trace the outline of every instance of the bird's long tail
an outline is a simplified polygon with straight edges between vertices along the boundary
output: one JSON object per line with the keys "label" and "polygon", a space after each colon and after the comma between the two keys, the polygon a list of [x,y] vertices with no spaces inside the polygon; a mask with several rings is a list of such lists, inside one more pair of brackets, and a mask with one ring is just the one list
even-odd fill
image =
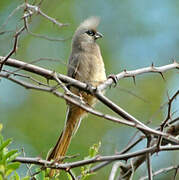
{"label": "bird's long tail", "polygon": [[[69,108],[69,112],[67,114],[67,118],[65,127],[55,146],[48,157],[47,161],[48,160],[53,160],[59,163],[60,163],[63,161],[63,157],[64,157],[67,151],[71,141],[72,136],[73,136],[80,124],[80,122],[82,118],[86,112],[78,107],[72,106]],[[55,172],[55,170],[51,170],[50,174],[51,178],[54,174]]]}

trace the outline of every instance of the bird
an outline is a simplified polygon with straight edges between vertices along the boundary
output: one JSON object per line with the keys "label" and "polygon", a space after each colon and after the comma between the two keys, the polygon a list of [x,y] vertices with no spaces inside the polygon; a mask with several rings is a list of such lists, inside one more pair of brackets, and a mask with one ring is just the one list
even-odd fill
{"label": "bird", "polygon": [[[103,83],[106,79],[105,67],[104,64],[99,45],[97,44],[96,40],[103,37],[101,33],[96,30],[100,22],[100,17],[92,16],[83,21],[76,30],[74,34],[72,39],[71,52],[68,63],[67,70],[67,75],[72,78],[96,87],[101,83]],[[49,154],[47,160],[54,160],[55,162],[62,163],[62,159],[66,154],[72,138],[80,125],[81,120],[87,115],[86,111],[78,106],[67,102],[68,107],[67,110],[66,120],[64,128],[56,144],[53,149]],[[72,86],[68,86],[69,90],[76,95],[80,96],[86,104],[92,107],[97,103],[97,99],[92,95],[77,88]],[[55,175],[54,174],[54,170],[51,171],[51,176]]]}

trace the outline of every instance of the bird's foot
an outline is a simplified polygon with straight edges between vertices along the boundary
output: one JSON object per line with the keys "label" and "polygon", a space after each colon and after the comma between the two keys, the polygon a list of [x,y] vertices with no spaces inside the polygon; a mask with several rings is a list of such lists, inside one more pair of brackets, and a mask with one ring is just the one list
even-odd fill
{"label": "bird's foot", "polygon": [[118,80],[116,75],[115,74],[111,74],[107,77],[108,79],[111,78],[112,79],[115,85],[113,86],[116,87],[117,86],[117,82]]}

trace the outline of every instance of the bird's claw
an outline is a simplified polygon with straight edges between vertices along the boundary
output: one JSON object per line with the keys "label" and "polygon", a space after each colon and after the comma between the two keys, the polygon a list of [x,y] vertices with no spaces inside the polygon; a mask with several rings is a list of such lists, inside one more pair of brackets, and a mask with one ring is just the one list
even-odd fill
{"label": "bird's claw", "polygon": [[117,80],[118,82],[117,77],[115,74],[111,74],[108,76],[108,80],[110,77],[113,81],[115,85],[113,86],[116,87],[117,85]]}
{"label": "bird's claw", "polygon": [[91,92],[92,86],[89,82],[86,82],[86,89]]}

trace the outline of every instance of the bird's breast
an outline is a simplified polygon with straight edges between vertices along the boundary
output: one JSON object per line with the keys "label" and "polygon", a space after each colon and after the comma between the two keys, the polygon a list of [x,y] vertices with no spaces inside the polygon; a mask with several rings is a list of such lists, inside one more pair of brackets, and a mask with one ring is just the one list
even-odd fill
{"label": "bird's breast", "polygon": [[86,83],[93,84],[91,85],[95,86],[101,83],[106,80],[106,76],[105,72],[104,63],[101,56],[88,53],[83,53],[80,57],[79,55],[80,62],[78,72],[79,70],[79,77],[77,77],[77,79]]}

